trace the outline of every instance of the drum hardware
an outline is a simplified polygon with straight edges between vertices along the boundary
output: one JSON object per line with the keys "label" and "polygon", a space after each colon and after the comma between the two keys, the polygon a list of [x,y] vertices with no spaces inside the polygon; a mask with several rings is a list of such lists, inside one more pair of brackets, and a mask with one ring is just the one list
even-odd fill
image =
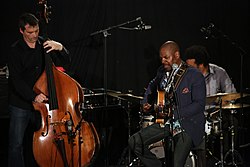
{"label": "drum hardware", "polygon": [[243,148],[248,147],[250,146],[250,143],[248,143],[246,144],[240,145],[239,148]]}
{"label": "drum hardware", "polygon": [[[233,114],[235,114],[237,109],[244,107],[249,107],[250,105],[244,104],[236,104],[235,105],[234,100],[230,101],[226,101],[227,103],[229,102],[229,104],[223,105],[222,107],[222,98],[220,97],[221,99],[219,105],[220,103],[219,116],[219,125],[220,143],[220,161],[214,164],[217,166],[218,165],[222,167],[224,166],[224,164],[232,166],[242,165],[243,163],[243,161],[240,155],[236,149],[235,151],[234,138],[235,130],[234,132],[235,126],[234,128]],[[223,141],[222,124],[222,108],[224,111],[228,109],[230,110],[230,120],[231,126],[229,129],[231,133],[231,149],[225,154],[225,158],[223,155]],[[231,158],[232,159],[228,162],[225,161]],[[240,162],[235,162],[238,160]]]}
{"label": "drum hardware", "polygon": [[0,78],[4,78],[8,79],[9,77],[9,70],[7,65],[6,65],[3,67],[0,66]]}
{"label": "drum hardware", "polygon": [[[227,109],[231,111],[231,117],[233,113],[234,114],[236,109],[250,107],[250,105],[246,104],[238,103],[234,103],[241,97],[240,93],[219,93],[215,95],[207,97],[207,106],[205,107],[209,106],[207,111],[207,118],[210,118],[206,122],[205,130],[207,135],[219,135],[220,143],[220,159],[214,164],[217,166],[231,165],[235,166],[237,165],[236,160],[240,161],[239,162],[238,165],[242,164],[242,159],[240,155],[234,148],[234,125],[232,120],[231,122],[231,126],[229,129],[231,133],[231,148],[224,156],[223,147],[223,141],[224,139],[222,127],[222,111],[227,113]],[[249,96],[249,94],[243,94],[242,98],[243,97]]]}
{"label": "drum hardware", "polygon": [[235,150],[234,140],[235,138],[234,139],[235,134],[234,131],[235,133],[234,128],[235,130],[234,123],[233,114],[237,113],[236,112],[235,110],[231,109],[230,112],[231,110],[230,114],[231,113],[230,117],[231,127],[229,128],[231,133],[231,148],[230,150],[226,152],[225,157],[225,162],[227,165],[234,166],[243,165],[243,161],[241,156],[237,150]]}
{"label": "drum hardware", "polygon": [[[131,102],[129,101],[127,101],[127,107],[126,112],[127,110],[128,124],[128,140],[131,136]],[[131,162],[131,150],[129,146],[128,149],[128,162]]]}
{"label": "drum hardware", "polygon": [[205,129],[206,137],[213,135],[218,135],[219,133],[219,120],[218,116],[219,110],[214,107],[212,108],[208,108],[210,109],[205,110],[204,114],[206,119],[205,125]]}
{"label": "drum hardware", "polygon": [[[126,103],[126,110],[128,121],[128,138],[132,137],[131,136],[131,106],[134,104],[140,104],[143,97],[139,96],[136,96],[129,93],[125,94],[118,91],[109,91],[106,93],[110,96],[117,98]],[[135,159],[132,160],[132,156],[130,147],[128,145],[123,151],[121,157],[121,158],[118,163],[118,165],[121,165],[121,163],[125,163],[125,164],[130,166],[133,162],[137,162],[137,160]],[[140,120],[140,123],[142,123],[142,120]],[[127,152],[129,154],[126,156]],[[126,162],[121,162],[124,161]],[[125,158],[127,159],[124,159]]]}
{"label": "drum hardware", "polygon": [[222,124],[222,99],[220,95],[219,97],[219,107],[220,105],[219,114],[219,119],[218,117],[219,122],[219,126],[220,142],[220,160],[216,163],[214,164],[217,166],[224,167],[224,162],[223,147],[223,139]]}
{"label": "drum hardware", "polygon": [[211,122],[207,120],[206,119],[205,127],[205,131],[208,137],[211,133],[212,129],[212,122]]}

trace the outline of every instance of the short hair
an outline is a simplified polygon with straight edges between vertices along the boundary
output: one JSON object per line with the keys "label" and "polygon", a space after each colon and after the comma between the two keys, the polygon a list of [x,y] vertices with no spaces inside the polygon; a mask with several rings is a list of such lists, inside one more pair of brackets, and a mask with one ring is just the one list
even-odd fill
{"label": "short hair", "polygon": [[35,26],[39,24],[39,21],[36,17],[36,16],[30,13],[23,13],[19,18],[19,23],[18,25],[20,29],[24,31],[25,29],[25,25],[30,24],[28,25]]}
{"label": "short hair", "polygon": [[210,58],[209,54],[207,50],[204,46],[198,45],[193,45],[185,50],[185,55],[184,53],[185,60],[190,59],[195,59],[195,63],[198,65],[203,64],[204,66],[208,66],[210,59]]}

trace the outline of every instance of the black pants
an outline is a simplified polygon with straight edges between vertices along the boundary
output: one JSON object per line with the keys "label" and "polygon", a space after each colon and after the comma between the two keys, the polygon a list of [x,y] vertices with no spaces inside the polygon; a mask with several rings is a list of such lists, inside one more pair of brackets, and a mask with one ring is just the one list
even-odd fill
{"label": "black pants", "polygon": [[[153,124],[143,129],[141,129],[141,130],[130,137],[128,142],[131,149],[140,159],[145,166],[148,167],[161,167],[162,163],[148,148],[149,145],[166,138],[171,135],[170,131],[168,126],[162,127],[158,124]],[[192,139],[187,133],[183,132],[173,137],[175,138],[174,139],[174,167],[183,167],[185,163],[190,151],[192,147]]]}

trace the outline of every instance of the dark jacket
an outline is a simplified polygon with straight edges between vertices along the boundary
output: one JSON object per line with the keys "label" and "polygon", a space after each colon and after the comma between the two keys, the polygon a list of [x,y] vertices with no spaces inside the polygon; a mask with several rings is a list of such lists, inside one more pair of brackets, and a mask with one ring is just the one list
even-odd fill
{"label": "dark jacket", "polygon": [[[176,100],[178,112],[177,111],[173,112],[175,120],[180,120],[181,124],[185,131],[189,134],[192,139],[195,146],[199,144],[205,134],[205,114],[204,116],[206,97],[206,90],[205,81],[204,77],[201,72],[194,68],[188,67],[186,72],[183,77],[180,83],[176,89]],[[156,77],[150,82],[144,96],[143,104],[147,102],[151,104],[155,103],[157,99],[157,91],[159,88],[163,78],[165,74],[163,67],[161,66],[158,70]]]}

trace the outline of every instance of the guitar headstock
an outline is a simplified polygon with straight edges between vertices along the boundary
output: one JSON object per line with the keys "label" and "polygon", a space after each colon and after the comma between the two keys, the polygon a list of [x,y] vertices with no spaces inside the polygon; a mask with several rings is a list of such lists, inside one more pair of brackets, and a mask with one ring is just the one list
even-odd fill
{"label": "guitar headstock", "polygon": [[38,4],[40,9],[39,12],[40,19],[43,19],[44,20],[46,24],[48,24],[50,20],[51,10],[51,6],[49,6],[47,5],[47,1],[45,0],[38,0]]}

